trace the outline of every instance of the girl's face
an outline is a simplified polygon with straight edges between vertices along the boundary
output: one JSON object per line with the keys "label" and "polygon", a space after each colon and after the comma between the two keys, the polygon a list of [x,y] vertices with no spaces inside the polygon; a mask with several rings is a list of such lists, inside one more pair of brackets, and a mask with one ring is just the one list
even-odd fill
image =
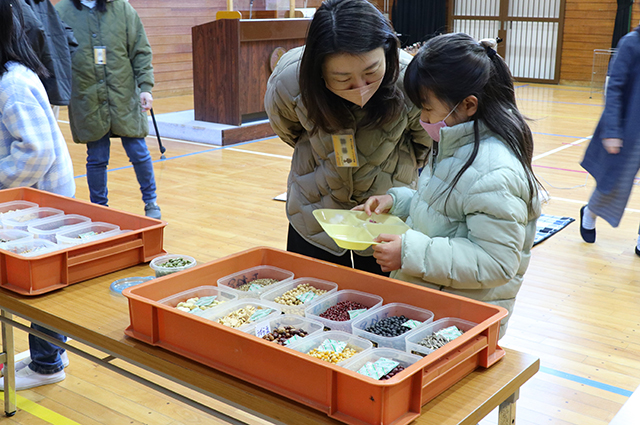
{"label": "girl's face", "polygon": [[429,93],[422,105],[421,120],[427,123],[437,123],[444,119],[445,123],[448,127],[452,127],[458,124],[469,121],[470,117],[476,113],[477,109],[477,98],[474,96],[469,96],[456,105],[451,106],[437,98],[433,93]]}
{"label": "girl's face", "polygon": [[386,69],[385,53],[383,48],[381,47],[359,55],[352,55],[345,53],[340,53],[328,56],[325,60],[323,64],[322,74],[326,84],[331,88],[335,90],[348,90],[361,88],[378,81],[385,75]]}

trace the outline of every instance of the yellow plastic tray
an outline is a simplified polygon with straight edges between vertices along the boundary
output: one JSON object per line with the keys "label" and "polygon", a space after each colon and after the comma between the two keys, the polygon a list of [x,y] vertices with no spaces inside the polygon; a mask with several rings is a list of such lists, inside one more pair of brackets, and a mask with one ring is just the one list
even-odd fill
{"label": "yellow plastic tray", "polygon": [[406,232],[410,227],[398,217],[388,214],[373,214],[369,217],[364,211],[358,211],[331,209],[318,209],[312,212],[323,229],[336,243],[340,248],[355,250],[363,250],[372,245],[377,244],[374,240],[379,234],[391,234],[400,235]]}

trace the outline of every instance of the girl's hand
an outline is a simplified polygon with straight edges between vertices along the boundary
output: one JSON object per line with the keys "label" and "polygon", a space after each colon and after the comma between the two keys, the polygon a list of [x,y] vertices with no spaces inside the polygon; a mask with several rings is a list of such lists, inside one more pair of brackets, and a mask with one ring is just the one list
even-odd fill
{"label": "girl's hand", "polygon": [[610,154],[618,154],[620,151],[620,149],[623,145],[623,140],[618,138],[604,138],[606,139],[602,139],[602,143],[606,151]]}
{"label": "girl's hand", "polygon": [[400,269],[402,265],[401,257],[402,245],[402,236],[389,234],[381,234],[373,241],[380,242],[386,242],[373,246],[374,255],[383,272],[389,272],[395,270]]}
{"label": "girl's hand", "polygon": [[365,211],[370,217],[373,213],[377,214],[388,213],[393,205],[393,196],[386,194],[385,195],[373,196],[368,199],[364,204],[356,206],[351,210],[358,211]]}
{"label": "girl's hand", "polygon": [[146,92],[141,92],[140,95],[141,106],[143,111],[145,112],[150,110],[152,106],[153,100],[152,96],[150,93]]}

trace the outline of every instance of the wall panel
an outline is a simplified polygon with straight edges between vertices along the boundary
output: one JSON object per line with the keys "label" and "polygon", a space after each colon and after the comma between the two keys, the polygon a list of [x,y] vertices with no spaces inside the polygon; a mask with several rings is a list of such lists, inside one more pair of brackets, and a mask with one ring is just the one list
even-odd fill
{"label": "wall panel", "polygon": [[[154,63],[156,75],[156,85],[153,95],[160,97],[183,94],[193,93],[191,45],[191,27],[214,20],[217,11],[226,9],[226,0],[182,0],[178,2],[174,0],[129,0],[141,17],[154,52]],[[588,84],[591,79],[591,68],[594,49],[605,49],[610,47],[617,4],[615,0],[566,0],[566,7],[561,69],[560,74],[561,81]],[[637,2],[633,7],[632,26],[636,25],[640,19],[640,6]],[[235,9],[248,10],[249,0],[235,0]],[[265,9],[265,0],[254,0],[254,10]],[[307,0],[308,7],[317,7],[322,0]],[[379,7],[384,5],[383,0],[371,1]],[[297,7],[304,6],[304,0],[296,0]],[[171,68],[160,64],[172,64]],[[61,0],[52,0],[54,4]]]}

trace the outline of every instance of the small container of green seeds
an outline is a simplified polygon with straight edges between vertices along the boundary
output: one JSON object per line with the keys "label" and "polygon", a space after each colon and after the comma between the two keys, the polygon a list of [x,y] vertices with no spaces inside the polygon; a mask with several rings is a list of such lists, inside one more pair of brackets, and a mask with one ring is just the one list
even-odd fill
{"label": "small container of green seeds", "polygon": [[156,277],[160,277],[187,269],[193,267],[197,264],[195,259],[193,257],[185,255],[167,254],[153,259],[150,263],[150,267],[155,271]]}

